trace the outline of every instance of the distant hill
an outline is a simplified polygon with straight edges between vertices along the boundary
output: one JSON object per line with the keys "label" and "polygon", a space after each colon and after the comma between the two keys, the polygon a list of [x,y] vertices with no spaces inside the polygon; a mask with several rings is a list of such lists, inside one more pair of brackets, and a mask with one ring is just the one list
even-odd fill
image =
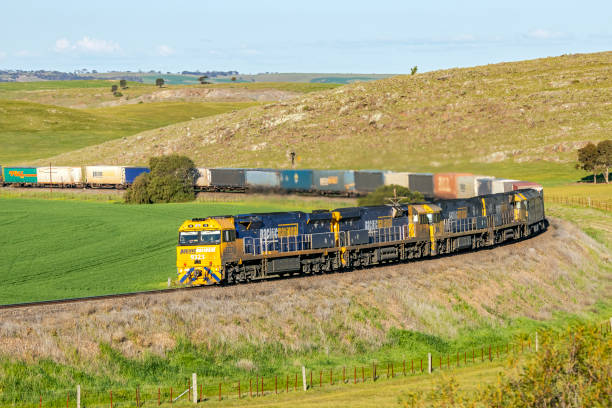
{"label": "distant hill", "polygon": [[376,168],[412,171],[463,171],[535,180],[551,185],[580,178],[584,173],[574,170],[575,150],[587,142],[609,138],[612,121],[610,114],[612,95],[612,52],[566,56],[431,72],[409,76],[399,76],[372,82],[351,84],[325,91],[312,93],[287,101],[255,107],[210,118],[199,119],[146,132],[136,136],[65,154],[54,158],[54,162],[68,164],[96,162],[142,164],[152,155],[174,152],[187,154],[201,166],[289,167],[289,152],[295,151],[299,159],[298,166],[308,168]]}

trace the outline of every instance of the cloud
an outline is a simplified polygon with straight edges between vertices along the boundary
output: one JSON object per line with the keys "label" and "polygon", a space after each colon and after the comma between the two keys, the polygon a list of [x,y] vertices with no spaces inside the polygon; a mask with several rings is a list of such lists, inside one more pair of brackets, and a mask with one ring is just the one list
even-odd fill
{"label": "cloud", "polygon": [[100,53],[113,53],[121,50],[121,47],[117,43],[110,41],[92,38],[85,36],[74,44],[65,38],[61,38],[55,41],[54,50],[57,52],[69,52]]}
{"label": "cloud", "polygon": [[57,40],[56,40],[55,44],[54,49],[57,52],[64,52],[70,50],[72,47],[69,41],[65,38],[61,38]]}
{"label": "cloud", "polygon": [[172,48],[166,45],[159,45],[157,48],[157,54],[164,57],[173,55],[175,52]]}
{"label": "cloud", "polygon": [[545,40],[552,39],[556,39],[564,37],[564,34],[559,32],[555,32],[548,30],[540,28],[528,32],[526,36],[533,39]]}
{"label": "cloud", "polygon": [[27,50],[20,50],[15,53],[15,56],[20,57],[30,57],[35,55],[31,52]]}

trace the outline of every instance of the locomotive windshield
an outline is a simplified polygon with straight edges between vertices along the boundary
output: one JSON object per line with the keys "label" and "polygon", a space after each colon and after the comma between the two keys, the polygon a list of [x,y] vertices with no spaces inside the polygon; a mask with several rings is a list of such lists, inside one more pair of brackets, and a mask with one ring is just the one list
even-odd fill
{"label": "locomotive windshield", "polygon": [[180,232],[179,237],[179,245],[216,245],[221,243],[221,232],[217,230],[215,231],[196,231]]}

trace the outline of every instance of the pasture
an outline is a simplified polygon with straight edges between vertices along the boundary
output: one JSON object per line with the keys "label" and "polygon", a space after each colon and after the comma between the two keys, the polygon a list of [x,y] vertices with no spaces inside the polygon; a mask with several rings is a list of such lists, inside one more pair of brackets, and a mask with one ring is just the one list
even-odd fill
{"label": "pasture", "polygon": [[253,102],[217,102],[213,103],[181,102],[166,102],[126,105],[114,107],[90,109],[74,109],[20,101],[0,100],[0,161],[1,165],[14,164],[22,164],[26,162],[51,156],[130,135],[149,129],[153,129],[175,123],[222,113],[253,106]]}
{"label": "pasture", "polygon": [[65,199],[60,191],[58,200],[16,198],[9,193],[0,196],[0,245],[3,255],[0,259],[0,304],[135,291],[165,287],[168,277],[176,278],[175,249],[178,228],[185,219],[232,213],[278,211],[298,208],[313,209],[325,205],[319,200],[299,204],[296,200],[267,202],[263,200],[229,203],[197,203],[138,206],[102,202]]}

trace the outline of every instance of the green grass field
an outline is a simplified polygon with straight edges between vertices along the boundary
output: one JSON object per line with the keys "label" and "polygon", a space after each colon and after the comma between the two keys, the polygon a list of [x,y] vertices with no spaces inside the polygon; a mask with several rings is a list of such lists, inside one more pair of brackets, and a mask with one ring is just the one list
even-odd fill
{"label": "green grass field", "polygon": [[50,156],[134,134],[146,129],[152,129],[175,123],[249,107],[255,104],[250,102],[191,103],[187,102],[171,102],[125,105],[115,107],[80,110],[20,101],[0,100],[0,163],[4,165],[21,163]]}
{"label": "green grass field", "polygon": [[318,201],[302,203],[293,200],[277,200],[271,203],[262,200],[237,203],[196,203],[141,206],[71,200],[60,192],[57,200],[14,198],[9,191],[0,196],[0,224],[2,228],[0,239],[3,255],[0,259],[0,304],[134,291],[164,287],[168,277],[176,278],[175,249],[178,226],[186,219],[220,214],[276,211],[300,208],[311,209],[320,208],[326,204]]}
{"label": "green grass field", "polygon": [[[10,82],[0,83],[0,95],[17,91],[32,91],[51,90],[74,89],[101,88],[109,88],[113,84],[119,84],[119,80],[70,80],[68,81],[48,81],[26,82]],[[126,84],[130,87],[136,87],[141,86],[144,84],[137,82],[130,81]]]}

